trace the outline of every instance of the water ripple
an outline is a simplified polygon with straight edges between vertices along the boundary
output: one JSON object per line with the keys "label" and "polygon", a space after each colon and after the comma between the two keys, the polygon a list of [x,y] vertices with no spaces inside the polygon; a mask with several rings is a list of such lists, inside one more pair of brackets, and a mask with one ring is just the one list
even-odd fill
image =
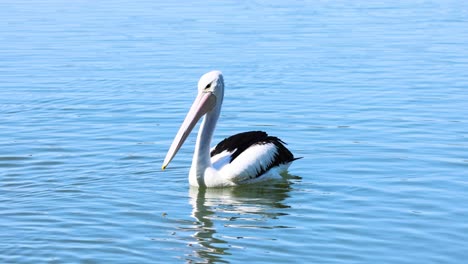
{"label": "water ripple", "polygon": [[[75,262],[150,263],[160,262],[219,263],[253,262],[258,263],[458,263],[467,257],[466,248],[468,222],[466,173],[468,164],[467,77],[467,4],[448,1],[375,2],[357,3],[340,1],[304,2],[257,1],[241,3],[237,1],[169,2],[152,1],[116,2],[7,1],[0,10],[5,27],[0,28],[1,89],[0,94],[0,263],[71,263]],[[217,142],[234,133],[250,130],[263,130],[284,140],[295,155],[305,157],[292,165],[287,180],[270,184],[220,190],[193,189],[188,187],[187,177],[196,138],[191,134],[167,171],[159,170],[164,156],[195,95],[198,76],[211,69],[223,70],[226,86],[223,109],[213,141]]]}

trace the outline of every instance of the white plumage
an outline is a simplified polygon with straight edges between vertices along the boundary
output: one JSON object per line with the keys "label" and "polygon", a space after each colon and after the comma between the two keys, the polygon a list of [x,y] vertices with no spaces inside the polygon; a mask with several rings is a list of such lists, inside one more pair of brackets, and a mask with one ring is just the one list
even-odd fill
{"label": "white plumage", "polygon": [[212,167],[219,171],[222,168],[229,164],[231,160],[231,157],[235,150],[233,151],[228,151],[226,150],[221,153],[217,154],[216,155],[211,157]]}
{"label": "white plumage", "polygon": [[222,167],[219,171],[219,173],[231,181],[235,183],[240,184],[256,178],[263,171],[272,163],[277,152],[276,146],[273,144],[263,144],[261,145],[254,145],[248,148],[239,155],[236,159]]}

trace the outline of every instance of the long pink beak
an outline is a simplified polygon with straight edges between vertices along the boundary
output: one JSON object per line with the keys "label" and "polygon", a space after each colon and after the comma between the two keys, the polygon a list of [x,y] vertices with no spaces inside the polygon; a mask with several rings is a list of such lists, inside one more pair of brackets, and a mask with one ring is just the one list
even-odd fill
{"label": "long pink beak", "polygon": [[201,92],[197,97],[191,107],[177,134],[174,139],[168,152],[166,155],[164,162],[162,166],[162,171],[166,168],[178,151],[183,144],[194,127],[200,118],[208,112],[212,110],[216,104],[216,96],[211,92]]}

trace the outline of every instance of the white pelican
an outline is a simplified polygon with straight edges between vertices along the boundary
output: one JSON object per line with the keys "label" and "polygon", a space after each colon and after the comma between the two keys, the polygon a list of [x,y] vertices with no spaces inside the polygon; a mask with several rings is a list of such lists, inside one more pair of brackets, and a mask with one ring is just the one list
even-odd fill
{"label": "white pelican", "polygon": [[210,151],[210,144],[221,109],[224,93],[224,85],[223,76],[220,71],[212,71],[203,75],[198,82],[198,95],[173,141],[162,166],[162,171],[166,168],[186,139],[200,118],[205,116],[199,129],[192,164],[189,175],[189,183],[194,186],[219,187],[233,186],[252,183],[281,177],[280,173],[284,172],[294,160],[298,159],[284,146],[284,142],[279,139],[261,131],[253,131],[236,134],[223,140]]}

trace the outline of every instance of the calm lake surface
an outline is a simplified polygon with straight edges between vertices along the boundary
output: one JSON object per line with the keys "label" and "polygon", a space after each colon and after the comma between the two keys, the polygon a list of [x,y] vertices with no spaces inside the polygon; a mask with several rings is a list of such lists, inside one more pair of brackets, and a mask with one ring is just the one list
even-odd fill
{"label": "calm lake surface", "polygon": [[[468,5],[462,1],[222,1],[184,1],[176,3],[157,1],[7,1],[0,3],[0,190],[0,263],[415,263],[461,263],[468,258]],[[295,155],[305,157],[291,165],[287,180],[248,187],[204,190],[190,187],[187,180],[195,139],[194,132],[165,172],[161,171],[162,161],[179,126],[195,97],[198,77],[214,68],[223,71],[227,85],[223,108],[214,139],[215,143],[235,133],[251,130],[263,130],[284,140]]]}

